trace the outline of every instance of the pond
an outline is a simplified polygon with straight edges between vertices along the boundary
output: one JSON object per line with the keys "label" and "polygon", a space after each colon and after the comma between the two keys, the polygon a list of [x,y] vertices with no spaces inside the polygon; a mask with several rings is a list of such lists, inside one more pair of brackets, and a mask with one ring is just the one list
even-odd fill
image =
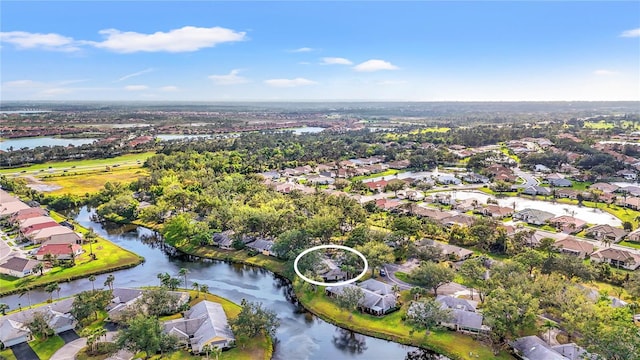
{"label": "pond", "polygon": [[[92,211],[85,207],[68,215],[84,226],[91,227],[100,235],[127,249],[135,252],[146,259],[145,263],[134,268],[114,272],[116,287],[137,287],[160,284],[156,274],[163,272],[176,275],[180,268],[189,268],[188,283],[195,282],[208,285],[211,292],[239,303],[243,299],[256,302],[261,302],[268,308],[276,311],[281,321],[281,325],[276,334],[277,340],[273,359],[284,360],[306,359],[310,360],[341,359],[381,360],[402,359],[447,359],[445,357],[420,349],[362,335],[336,327],[322,320],[298,306],[293,299],[288,281],[262,269],[244,265],[203,259],[179,254],[164,248],[153,231],[142,227],[130,226],[106,227],[102,224],[91,221]],[[91,289],[91,284],[86,278],[62,284],[61,296],[69,296],[78,292]],[[23,307],[28,305],[27,296],[12,295],[0,299],[15,309],[20,303]],[[31,290],[30,296],[33,303],[45,301],[49,295],[41,289]],[[97,275],[95,284],[102,285],[108,274]]]}
{"label": "pond", "polygon": [[93,143],[97,139],[85,138],[68,138],[46,137],[31,137],[27,138],[19,138],[5,139],[0,142],[0,150],[7,151],[13,150],[14,151],[26,148],[34,148],[40,146],[45,146],[49,147],[54,146],[67,146],[71,145],[76,146]]}

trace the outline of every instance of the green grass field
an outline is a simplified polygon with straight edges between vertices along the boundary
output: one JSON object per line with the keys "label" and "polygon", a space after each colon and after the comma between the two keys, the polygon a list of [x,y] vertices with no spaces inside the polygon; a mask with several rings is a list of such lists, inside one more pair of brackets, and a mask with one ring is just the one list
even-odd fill
{"label": "green grass field", "polygon": [[92,193],[97,192],[103,188],[105,183],[110,182],[115,182],[128,183],[136,180],[142,176],[148,175],[148,171],[140,166],[128,168],[118,168],[107,171],[102,170],[87,172],[76,175],[57,176],[40,180],[44,183],[50,185],[59,186],[62,188],[46,193],[54,195],[68,194],[75,195],[84,195],[87,193]]}
{"label": "green grass field", "polygon": [[35,172],[40,172],[40,170],[44,170],[45,172],[50,169],[55,170],[70,169],[79,169],[95,167],[111,166],[118,164],[123,165],[128,164],[132,165],[137,164],[138,160],[142,163],[148,158],[156,154],[153,152],[146,152],[144,153],[128,154],[116,157],[103,159],[71,160],[72,161],[51,162],[16,168],[0,169],[0,174],[22,173],[23,171],[31,175]]}
{"label": "green grass field", "polygon": [[615,124],[602,120],[598,122],[586,121],[584,123],[584,128],[588,129],[597,130],[606,130],[611,129],[615,127]]}
{"label": "green grass field", "polygon": [[59,336],[55,335],[55,336],[50,337],[44,341],[41,341],[37,339],[30,343],[31,348],[34,350],[40,359],[48,359],[59,349],[64,345],[64,340]]}

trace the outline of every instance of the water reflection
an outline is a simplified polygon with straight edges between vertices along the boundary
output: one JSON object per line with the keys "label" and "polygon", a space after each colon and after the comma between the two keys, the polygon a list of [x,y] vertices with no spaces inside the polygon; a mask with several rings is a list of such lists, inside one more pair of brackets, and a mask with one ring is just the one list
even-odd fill
{"label": "water reflection", "polygon": [[343,351],[347,352],[351,354],[360,354],[364,352],[367,348],[366,344],[366,340],[364,336],[348,330],[340,328],[336,328],[336,333],[339,335],[334,335],[332,342],[337,348]]}
{"label": "water reflection", "polygon": [[[176,252],[171,247],[163,245],[154,231],[144,228],[132,226],[105,226],[91,220],[92,211],[86,208],[71,213],[80,224],[86,227],[93,227],[96,233],[125,248],[145,257],[145,263],[134,268],[114,272],[116,287],[134,287],[158,285],[157,274],[166,272],[175,277],[181,267],[189,270],[188,283],[195,282],[209,286],[210,291],[238,303],[243,299],[262,303],[268,308],[276,312],[281,320],[281,326],[277,329],[274,360],[339,360],[343,359],[366,360],[383,360],[404,359],[408,352],[414,352],[415,348],[350,332],[336,327],[314,316],[299,305],[287,280],[263,269],[250,266],[194,257]],[[62,289],[60,295],[64,297],[82,291],[91,289],[91,282],[85,278],[61,284]],[[24,308],[28,302],[27,296],[12,295],[3,297],[0,301],[8,304],[14,309],[19,302]],[[50,295],[40,288],[30,291],[30,296],[33,303],[44,302]],[[102,285],[108,274],[96,275],[95,286]]]}

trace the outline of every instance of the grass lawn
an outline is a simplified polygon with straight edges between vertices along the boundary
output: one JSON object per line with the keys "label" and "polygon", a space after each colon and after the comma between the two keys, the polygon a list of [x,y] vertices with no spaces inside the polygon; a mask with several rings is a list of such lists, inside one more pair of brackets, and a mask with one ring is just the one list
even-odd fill
{"label": "grass lawn", "polygon": [[640,243],[637,242],[623,241],[619,243],[619,245],[623,246],[632,247],[630,248],[640,249]]}
{"label": "grass lawn", "polygon": [[349,180],[354,181],[359,181],[380,177],[393,176],[404,171],[400,170],[389,169],[387,170],[379,173],[367,175],[356,176],[349,179]]}
{"label": "grass lawn", "polygon": [[46,193],[54,195],[66,194],[79,195],[83,195],[96,192],[103,188],[106,182],[117,182],[128,183],[133,181],[142,176],[148,175],[148,171],[140,166],[136,165],[135,167],[127,168],[116,168],[109,171],[102,170],[80,173],[76,175],[72,174],[48,177],[40,180],[44,183],[51,185],[59,186],[62,188]]}
{"label": "grass lawn", "polygon": [[18,168],[1,169],[0,174],[15,173],[19,173],[24,171],[28,173],[38,172],[41,170],[45,170],[45,172],[50,169],[57,170],[68,169],[73,169],[74,165],[78,170],[91,167],[112,166],[117,164],[132,163],[143,162],[148,158],[156,154],[153,152],[146,152],[144,153],[128,154],[112,158],[102,159],[92,159],[50,162],[41,164],[37,164]]}
{"label": "grass lawn", "polygon": [[573,181],[573,184],[571,188],[575,190],[584,191],[588,190],[589,186],[593,184],[590,182],[583,182]]}
{"label": "grass lawn", "polygon": [[64,341],[61,337],[56,335],[48,338],[44,342],[37,339],[29,343],[31,348],[36,352],[40,359],[48,359],[59,349],[64,345]]}
{"label": "grass lawn", "polygon": [[7,348],[0,351],[0,360],[17,360],[13,353],[11,349]]}
{"label": "grass lawn", "polygon": [[585,121],[584,124],[584,128],[586,129],[599,130],[604,130],[611,129],[615,127],[615,124],[602,120],[598,122],[590,121]]}
{"label": "grass lawn", "polygon": [[380,317],[355,312],[351,314],[338,308],[329,298],[324,295],[322,288],[315,292],[310,291],[302,292],[301,282],[295,281],[295,287],[300,299],[305,306],[318,316],[342,327],[366,334],[389,340],[431,349],[444,354],[453,359],[513,359],[508,353],[504,352],[494,355],[490,347],[476,341],[472,337],[448,330],[432,331],[428,336],[423,332],[415,332],[401,320],[406,311],[407,303],[403,304],[402,310]]}

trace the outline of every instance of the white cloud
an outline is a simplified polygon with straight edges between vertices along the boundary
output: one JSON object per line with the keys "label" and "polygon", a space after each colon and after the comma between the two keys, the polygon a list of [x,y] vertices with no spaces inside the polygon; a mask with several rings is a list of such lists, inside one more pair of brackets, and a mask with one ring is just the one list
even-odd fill
{"label": "white cloud", "polygon": [[214,81],[218,85],[231,85],[242,84],[250,81],[244,77],[237,75],[242,71],[239,69],[232,69],[229,74],[221,75],[211,75],[207,77]]}
{"label": "white cloud", "polygon": [[634,28],[636,29],[632,29],[624,31],[620,34],[620,37],[640,37],[640,28]]}
{"label": "white cloud", "polygon": [[159,88],[160,91],[167,92],[174,92],[179,90],[179,88],[175,86],[170,85],[168,86],[164,86]]}
{"label": "white cloud", "polygon": [[399,85],[406,84],[409,82],[405,80],[385,80],[377,83],[379,85]]}
{"label": "white cloud", "polygon": [[324,57],[321,64],[326,65],[352,65],[353,63],[349,60],[345,58],[335,57]]}
{"label": "white cloud", "polygon": [[245,32],[237,32],[233,30],[219,27],[204,28],[200,27],[186,26],[179,29],[170,30],[169,32],[156,32],[152,34],[146,34],[134,32],[125,32],[115,29],[110,29],[102,30],[98,32],[107,38],[101,42],[87,42],[93,46],[121,53],[148,52],[190,52],[199,50],[203,48],[213,47],[218,44],[228,42],[233,42],[246,40]]}
{"label": "white cloud", "polygon": [[6,42],[14,45],[20,49],[41,49],[57,51],[71,52],[80,50],[78,43],[72,38],[53,33],[44,34],[40,33],[32,33],[21,31],[12,31],[10,32],[0,32],[0,42]]}
{"label": "white cloud", "polygon": [[307,79],[303,78],[296,78],[292,79],[270,79],[264,81],[267,85],[280,88],[295,87],[301,86],[312,85],[317,84],[317,82]]}
{"label": "white cloud", "polygon": [[41,87],[45,85],[42,83],[31,80],[23,79],[25,80],[18,80],[5,82],[1,85],[4,87],[11,88],[30,88]]}
{"label": "white cloud", "polygon": [[600,76],[604,76],[613,75],[617,74],[617,72],[609,70],[603,69],[599,69],[594,71],[594,74]]}
{"label": "white cloud", "polygon": [[301,48],[290,50],[288,51],[294,53],[299,53],[310,52],[315,51],[315,49],[308,47],[301,47]]}
{"label": "white cloud", "polygon": [[154,69],[152,68],[148,68],[143,70],[129,74],[125,75],[121,77],[115,81],[113,82],[120,82],[128,79],[134,77],[138,76],[154,71]]}
{"label": "white cloud", "polygon": [[395,70],[399,68],[387,61],[376,59],[372,59],[361,63],[353,67],[354,70],[361,72],[373,72],[383,70]]}
{"label": "white cloud", "polygon": [[140,91],[147,90],[148,88],[148,86],[144,85],[129,85],[124,87],[124,89],[128,91]]}

